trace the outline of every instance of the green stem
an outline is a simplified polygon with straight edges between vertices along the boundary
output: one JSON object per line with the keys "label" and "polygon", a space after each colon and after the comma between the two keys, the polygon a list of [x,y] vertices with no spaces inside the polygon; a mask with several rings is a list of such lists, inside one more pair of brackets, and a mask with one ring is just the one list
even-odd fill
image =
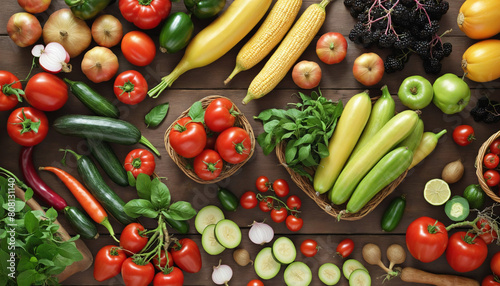
{"label": "green stem", "polygon": [[332,0],[323,0],[318,4],[321,8],[325,9],[326,7]]}
{"label": "green stem", "polygon": [[448,130],[444,129],[443,130],[436,134],[435,135],[436,139],[438,139],[443,135],[448,132],[446,131]]}
{"label": "green stem", "polygon": [[1,171],[7,175],[15,180],[17,185],[21,188],[25,190],[29,188],[29,187],[16,176],[11,172],[8,170],[4,168],[0,167],[0,171]]}
{"label": "green stem", "polygon": [[186,61],[181,60],[181,61],[170,74],[162,78],[162,80],[159,84],[149,91],[148,90],[148,95],[153,98],[157,98],[166,88],[171,86],[176,79],[185,72],[191,69]]}
{"label": "green stem", "polygon": [[277,201],[285,207],[289,212],[300,213],[300,211],[298,210],[293,210],[288,207],[287,204],[278,198],[274,196],[270,195],[268,196],[264,196],[259,193],[256,196],[256,197],[259,201],[266,200],[268,199],[266,198],[271,198],[274,200],[272,201]]}
{"label": "green stem", "polygon": [[150,149],[159,157],[161,157],[161,155],[157,149],[154,146],[148,139],[141,135],[141,138],[139,142],[140,143],[144,145]]}
{"label": "green stem", "polygon": [[83,156],[81,155],[80,155],[74,151],[70,149],[60,149],[58,150],[64,152],[64,155],[61,161],[63,165],[66,165],[65,160],[66,162],[66,156],[68,152],[72,154],[76,157],[77,161]]}
{"label": "green stem", "polygon": [[472,221],[465,221],[452,224],[446,227],[446,230],[449,231],[454,228],[459,227],[463,227],[468,226],[473,228],[476,230],[478,230],[476,226],[476,222],[481,218],[478,216]]}
{"label": "green stem", "polygon": [[115,236],[114,230],[113,229],[108,219],[108,217],[105,217],[103,221],[100,224],[104,226],[108,231],[114,240],[119,243],[120,242]]}

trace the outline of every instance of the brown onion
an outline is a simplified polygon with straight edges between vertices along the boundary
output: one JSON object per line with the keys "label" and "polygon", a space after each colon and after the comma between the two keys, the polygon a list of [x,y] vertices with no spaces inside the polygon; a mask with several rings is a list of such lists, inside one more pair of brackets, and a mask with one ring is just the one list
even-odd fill
{"label": "brown onion", "polygon": [[51,42],[57,42],[61,44],[72,58],[77,56],[83,52],[91,43],[92,37],[90,29],[84,21],[74,16],[70,9],[65,8],[57,11],[50,15],[50,16],[43,28],[43,38],[45,43],[47,44]]}
{"label": "brown onion", "polygon": [[233,257],[236,263],[241,266],[245,266],[252,262],[250,258],[250,255],[248,251],[244,249],[238,249],[233,252]]}
{"label": "brown onion", "polygon": [[92,25],[91,33],[93,38],[98,45],[105,47],[113,47],[119,43],[123,36],[123,30],[121,22],[115,17],[111,15],[107,14],[101,16],[96,19]]}
{"label": "brown onion", "polygon": [[464,167],[460,159],[449,163],[443,168],[442,173],[442,179],[448,183],[451,184],[456,182],[460,180],[462,177],[464,173]]}
{"label": "brown onion", "polygon": [[95,83],[97,83],[110,80],[117,73],[119,66],[118,59],[114,53],[109,49],[105,47],[98,47],[93,48],[87,52],[85,54],[81,64],[81,68],[86,77]]}

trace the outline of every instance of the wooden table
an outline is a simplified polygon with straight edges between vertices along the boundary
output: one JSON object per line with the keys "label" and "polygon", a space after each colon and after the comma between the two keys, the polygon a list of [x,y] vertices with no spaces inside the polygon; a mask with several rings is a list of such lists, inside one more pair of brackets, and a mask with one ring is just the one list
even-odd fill
{"label": "wooden table", "polygon": [[[369,242],[380,244],[386,264],[385,249],[392,243],[405,244],[405,231],[410,222],[421,216],[430,216],[450,225],[442,206],[433,207],[424,200],[422,193],[425,183],[430,179],[440,177],[442,168],[449,162],[460,158],[465,166],[465,175],[459,182],[451,185],[453,195],[461,194],[467,185],[477,183],[474,162],[479,147],[500,126],[474,122],[469,113],[478,98],[483,95],[498,97],[499,81],[483,84],[467,81],[472,91],[471,103],[462,113],[446,116],[432,104],[422,111],[426,131],[448,130],[448,134],[441,138],[434,153],[411,171],[400,186],[368,216],[358,221],[338,221],[325,213],[298,188],[294,185],[274,154],[265,156],[258,145],[250,161],[233,176],[218,183],[239,195],[248,190],[256,191],[253,183],[259,175],[266,175],[272,180],[285,177],[291,186],[291,193],[302,197],[303,204],[301,216],[305,223],[301,231],[294,233],[287,230],[284,224],[277,224],[271,221],[269,215],[256,209],[225,212],[227,218],[235,220],[244,232],[241,247],[248,249],[253,259],[262,246],[253,245],[247,237],[248,227],[252,222],[265,220],[274,228],[276,237],[283,236],[291,237],[297,247],[306,238],[316,239],[321,247],[320,253],[311,259],[297,254],[297,260],[307,263],[313,271],[313,285],[321,285],[317,275],[318,266],[326,262],[332,262],[341,267],[343,260],[334,255],[337,244],[345,238],[352,238],[357,246],[351,257],[362,261],[370,271],[374,285],[382,285],[382,269],[368,265],[362,260],[361,251],[363,245]],[[202,185],[189,180],[171,160],[164,148],[164,132],[177,116],[194,102],[206,96],[216,94],[230,97],[249,119],[257,136],[263,131],[261,123],[251,118],[261,111],[273,107],[284,108],[287,102],[296,102],[298,89],[294,84],[289,73],[270,95],[246,105],[240,104],[252,79],[263,66],[263,62],[251,70],[241,73],[227,87],[222,83],[233,69],[236,55],[247,38],[214,64],[187,72],[157,99],[148,99],[136,106],[127,106],[116,101],[112,91],[112,82],[93,84],[82,74],[80,67],[82,55],[71,59],[74,71],[66,76],[73,80],[83,80],[119,106],[123,119],[137,125],[161,152],[163,156],[157,160],[157,174],[169,178],[166,182],[172,193],[173,200],[189,200],[197,210],[209,204],[219,205],[216,195],[217,185]],[[385,57],[387,52],[375,48],[365,49],[349,41],[347,58],[340,64],[328,66],[320,62],[315,53],[315,42],[322,33],[336,30],[347,37],[355,22],[341,0],[336,0],[327,7],[327,19],[317,36],[300,59],[318,61],[324,71],[320,88],[325,97],[346,102],[352,96],[366,88],[354,80],[351,70],[355,58],[365,52],[374,51]],[[30,48],[19,48],[8,37],[5,29],[9,16],[22,10],[14,0],[3,1],[0,22],[0,69],[11,71],[21,79],[28,73],[31,62]],[[258,278],[251,266],[241,267],[234,263],[230,249],[217,256],[210,256],[202,250],[203,268],[198,274],[185,274],[185,285],[211,285],[212,266],[217,265],[219,259],[232,266],[235,274],[231,285],[245,285],[249,280]],[[453,43],[453,54],[442,61],[442,74],[449,72],[462,75],[460,64],[461,55],[474,41],[467,38],[458,28],[455,20],[462,1],[450,1],[450,9],[441,22],[441,30],[454,29],[445,39]],[[87,152],[82,139],[64,136],[50,130],[47,139],[34,149],[34,166],[61,166],[62,153],[57,149],[70,148],[81,153]],[[172,70],[184,52],[170,55],[158,53],[153,63],[145,68],[134,67],[124,59],[119,47],[113,47],[120,62],[120,72],[134,68],[143,74],[151,87]],[[403,72],[385,75],[380,84],[369,89],[372,96],[381,95],[380,86],[387,84],[394,97],[404,77],[416,74],[426,76],[432,83],[436,76],[425,75],[420,59],[413,55]],[[5,123],[10,112],[0,112],[0,141],[1,165],[20,176],[17,160],[20,149],[7,135]],[[383,233],[380,227],[380,217],[391,199],[406,194],[407,206],[402,222],[392,233]],[[152,107],[165,102],[170,102],[170,111],[165,121],[156,129],[147,129],[142,118]],[[409,255],[403,266],[410,266],[435,273],[458,274],[447,263],[444,255],[432,263],[421,263]],[[453,128],[462,124],[470,124],[475,128],[477,140],[467,147],[460,147],[453,142],[451,135]],[[101,283],[95,281],[90,269],[65,280],[66,285],[122,285],[123,281],[119,276]],[[72,94],[63,109],[48,113],[50,122],[64,114],[92,114]],[[44,172],[40,176],[73,206],[78,204],[68,190],[51,174]],[[489,259],[500,249],[495,245],[489,245],[489,257],[481,268],[462,275],[480,280],[489,273]],[[95,255],[102,246],[113,243],[106,230],[99,226],[100,239],[85,241]],[[53,0],[49,10],[37,16],[43,24],[51,13],[66,6],[62,0]],[[133,188],[121,188],[110,182],[111,187],[126,201],[136,197]],[[121,17],[117,3],[105,10],[121,19],[126,32],[137,29]],[[122,146],[114,144],[114,150],[122,159],[134,146]],[[265,285],[283,285],[283,267],[279,274]],[[75,162],[70,160],[65,170],[77,176]],[[200,242],[192,221],[188,237]],[[159,27],[148,32],[158,44]],[[173,11],[185,11],[182,2],[173,3]],[[208,21],[195,21],[196,31],[207,25]],[[385,285],[403,285],[399,278],[385,282]],[[123,226],[112,220],[115,231],[120,232]],[[316,0],[304,0],[302,11]],[[405,109],[396,97],[397,111]],[[146,226],[154,226],[152,221],[142,220]],[[347,280],[343,277],[338,285],[347,285]],[[71,230],[65,219],[60,221]],[[487,204],[493,204],[489,198]]]}

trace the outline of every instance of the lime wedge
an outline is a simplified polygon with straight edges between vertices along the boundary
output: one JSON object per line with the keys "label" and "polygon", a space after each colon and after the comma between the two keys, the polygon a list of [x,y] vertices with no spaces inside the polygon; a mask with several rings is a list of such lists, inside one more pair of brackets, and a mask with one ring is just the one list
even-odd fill
{"label": "lime wedge", "polygon": [[424,190],[424,197],[427,202],[432,205],[436,206],[443,205],[449,199],[451,195],[451,191],[448,184],[444,180],[440,179],[432,179],[426,183]]}

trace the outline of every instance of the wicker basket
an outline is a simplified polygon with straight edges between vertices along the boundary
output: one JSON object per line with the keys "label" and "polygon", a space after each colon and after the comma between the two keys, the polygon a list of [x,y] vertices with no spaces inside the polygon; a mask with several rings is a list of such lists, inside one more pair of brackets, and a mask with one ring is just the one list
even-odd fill
{"label": "wicker basket", "polygon": [[[240,127],[247,131],[251,140],[251,147],[250,153],[246,160],[238,164],[230,164],[225,161],[221,174],[216,179],[208,181],[203,180],[198,177],[192,168],[186,168],[186,166],[192,165],[193,159],[184,158],[178,155],[171,146],[169,142],[169,133],[177,121],[183,117],[187,116],[189,109],[185,111],[169,126],[164,135],[165,147],[169,155],[181,170],[190,178],[196,182],[202,184],[209,184],[218,182],[232,175],[248,161],[253,155],[255,147],[255,138],[253,130],[249,122],[242,112],[234,104],[234,110],[240,114],[236,119],[234,126]],[[200,100],[204,109],[214,100],[218,98],[224,98],[229,99],[225,97],[217,95],[211,95],[213,96],[208,96]]]}
{"label": "wicker basket", "polygon": [[500,137],[500,131],[499,131],[494,134],[487,140],[483,143],[479,150],[477,155],[475,164],[476,168],[476,174],[478,178],[479,183],[481,187],[489,197],[493,199],[496,202],[500,202],[500,197],[494,192],[491,189],[486,183],[486,182],[483,176],[483,159],[492,142],[496,139]]}

